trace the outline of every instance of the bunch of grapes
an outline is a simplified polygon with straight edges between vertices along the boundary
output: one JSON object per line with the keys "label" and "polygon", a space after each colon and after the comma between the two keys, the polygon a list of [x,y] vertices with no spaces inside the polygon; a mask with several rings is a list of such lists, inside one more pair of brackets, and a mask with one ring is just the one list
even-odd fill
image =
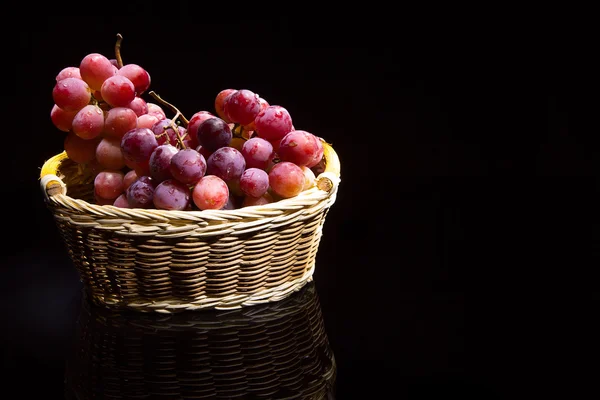
{"label": "bunch of grapes", "polygon": [[[52,92],[54,103],[50,117],[56,128],[66,133],[63,149],[73,162],[86,165],[94,175],[94,193],[97,204],[128,208],[175,210],[235,209],[248,206],[262,205],[293,197],[314,186],[316,177],[324,168],[322,139],[309,132],[295,129],[290,113],[282,106],[269,104],[265,99],[248,89],[224,89],[214,97],[214,111],[199,110],[188,121],[177,108],[149,90],[151,79],[147,70],[136,64],[123,64],[120,55],[120,42],[122,38],[119,34],[113,60],[99,53],[90,53],[83,58],[78,66],[68,66],[59,72]],[[173,112],[174,116],[169,118],[163,106]],[[156,102],[144,99],[148,93]]]}

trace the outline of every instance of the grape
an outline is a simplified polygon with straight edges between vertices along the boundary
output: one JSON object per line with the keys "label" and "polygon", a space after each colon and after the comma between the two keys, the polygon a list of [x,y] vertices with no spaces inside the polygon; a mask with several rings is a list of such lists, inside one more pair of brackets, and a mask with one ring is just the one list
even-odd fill
{"label": "grape", "polygon": [[137,162],[125,159],[125,163],[127,167],[135,171],[136,175],[139,177],[150,174],[149,164],[149,160],[147,161]]}
{"label": "grape", "polygon": [[114,199],[113,206],[121,208],[130,208],[129,205],[126,194],[125,193],[121,193],[115,200]]}
{"label": "grape", "polygon": [[245,196],[242,202],[242,207],[252,206],[263,205],[268,204],[274,202],[274,198],[272,196],[268,191],[261,196],[259,197],[255,197]]}
{"label": "grape", "polygon": [[106,114],[104,126],[104,133],[108,136],[121,139],[127,132],[137,127],[137,121],[138,117],[133,109],[126,107],[115,107],[108,110]]}
{"label": "grape", "polygon": [[229,196],[229,190],[227,184],[220,177],[213,175],[204,175],[192,189],[192,198],[195,205],[201,210],[213,209],[217,210],[223,208],[227,203]]}
{"label": "grape", "polygon": [[72,128],[72,122],[75,115],[78,111],[66,111],[60,108],[55,104],[52,108],[50,115],[51,116],[51,120],[55,127],[64,132],[69,132]]}
{"label": "grape", "polygon": [[206,120],[198,126],[197,137],[197,142],[208,150],[213,152],[222,147],[228,146],[233,136],[231,129],[227,123],[223,119],[215,117]]}
{"label": "grape", "polygon": [[[252,132],[256,130],[256,128],[254,122],[254,117],[251,122],[243,126],[245,132]],[[260,107],[259,112],[265,109],[269,106],[269,103],[264,99],[259,96],[259,103]]]}
{"label": "grape", "polygon": [[191,148],[182,149],[170,159],[170,172],[174,179],[185,184],[195,185],[205,174],[207,166],[204,156],[194,149]]}
{"label": "grape", "polygon": [[155,187],[152,182],[151,178],[141,179],[145,176],[141,176],[129,186],[125,193],[126,193],[128,203],[131,208],[139,208],[148,209],[153,207],[153,198]]}
{"label": "grape", "polygon": [[321,139],[315,136],[316,138],[317,147],[317,151],[313,160],[309,162],[306,166],[310,168],[311,168],[318,164],[323,159],[324,151],[323,143],[322,143]]}
{"label": "grape", "polygon": [[151,129],[159,120],[156,116],[148,114],[145,114],[138,117],[137,118],[137,122],[136,127],[139,128],[147,128]]}
{"label": "grape", "polygon": [[121,75],[127,78],[133,83],[135,90],[136,96],[139,96],[145,92],[149,88],[151,80],[149,73],[145,69],[138,65],[130,63],[122,66],[117,72],[118,75]]}
{"label": "grape", "polygon": [[243,125],[249,124],[254,121],[254,119],[260,110],[261,108],[258,96],[252,91],[245,89],[241,89],[231,93],[225,100],[223,106],[223,112],[228,118],[230,122],[237,123]]}
{"label": "grape", "polygon": [[204,156],[204,157],[206,161],[209,157],[213,153],[201,145],[199,145],[194,149]]}
{"label": "grape", "polygon": [[77,111],[89,104],[91,97],[91,90],[87,83],[80,79],[73,77],[68,77],[56,83],[53,88],[52,94],[55,104],[60,108],[66,111]]}
{"label": "grape", "polygon": [[110,59],[109,59],[112,65],[116,67],[118,70],[119,68],[118,62],[116,58],[112,58]]}
{"label": "grape", "polygon": [[279,148],[277,154],[282,161],[289,161],[301,166],[307,166],[310,164],[317,164],[313,161],[318,157],[320,150],[322,155],[322,146],[320,141],[315,135],[303,130],[296,130],[288,133],[281,139]]}
{"label": "grape", "polygon": [[174,146],[178,145],[178,140],[177,135],[172,127],[172,124],[176,126],[179,132],[179,134],[182,138],[186,133],[186,129],[183,127],[176,124],[170,119],[163,119],[154,124],[151,129],[157,138],[157,142],[160,144],[168,143]]}
{"label": "grape", "polygon": [[147,128],[134,128],[126,133],[121,140],[120,146],[126,161],[130,161],[134,163],[146,163],[148,162],[153,151],[158,147],[158,143],[153,132]]}
{"label": "grape", "polygon": [[247,140],[242,147],[241,152],[245,159],[247,168],[258,168],[266,170],[274,158],[274,152],[272,144],[265,139],[258,137],[254,137]]}
{"label": "grape", "polygon": [[97,53],[92,53],[85,56],[82,60],[79,66],[80,74],[82,78],[89,86],[92,90],[101,90],[101,88],[106,79],[115,75],[118,70],[111,62],[108,58],[101,54]]}
{"label": "grape", "polygon": [[110,199],[115,200],[119,195],[123,193],[124,189],[123,183],[124,173],[117,170],[105,170],[98,173],[94,180],[94,190],[96,195],[104,199]]}
{"label": "grape", "polygon": [[214,105],[217,116],[229,123],[230,121],[224,112],[224,103],[226,98],[231,94],[237,90],[233,89],[224,89],[217,94]]}
{"label": "grape", "polygon": [[170,167],[171,165],[171,158],[180,151],[175,146],[168,144],[158,145],[152,153],[149,160],[149,165],[150,175],[155,183],[159,183],[173,177]]}
{"label": "grape", "polygon": [[221,147],[211,154],[207,161],[207,174],[217,176],[226,182],[239,179],[246,167],[246,162],[241,152],[231,147]]}
{"label": "grape", "polygon": [[239,186],[241,190],[246,196],[255,197],[261,197],[265,193],[266,193],[269,187],[269,175],[264,170],[257,168],[247,168],[242,174],[239,180]]}
{"label": "grape", "polygon": [[314,186],[315,184],[316,177],[314,173],[309,167],[305,166],[301,166],[305,178],[303,187],[302,191],[307,190]]}
{"label": "grape", "polygon": [[112,137],[104,137],[99,143],[96,148],[95,156],[101,166],[107,169],[118,170],[125,167],[125,161],[120,146],[120,139]]}
{"label": "grape", "polygon": [[190,204],[190,190],[188,186],[174,179],[167,179],[158,184],[154,192],[153,201],[154,206],[158,209],[171,210],[186,210]]}
{"label": "grape", "polygon": [[101,94],[104,101],[112,107],[124,107],[131,103],[135,98],[136,94],[134,85],[127,77],[119,75],[114,75],[105,80],[101,87]]}
{"label": "grape", "polygon": [[283,138],[292,128],[292,120],[290,114],[284,107],[276,105],[272,105],[259,112],[254,121],[255,129],[259,136],[269,141],[277,140]]}
{"label": "grape", "polygon": [[269,173],[269,184],[274,193],[284,198],[289,198],[298,195],[303,189],[305,180],[305,176],[300,166],[288,161],[282,161],[273,166]]}
{"label": "grape", "polygon": [[76,163],[81,164],[87,163],[94,159],[95,157],[96,148],[99,142],[99,139],[93,139],[87,140],[78,136],[73,132],[69,132],[66,136],[63,142],[63,147],[69,159],[70,159]]}
{"label": "grape", "polygon": [[78,67],[71,66],[63,68],[57,75],[56,78],[56,82],[58,82],[63,79],[71,77],[74,78],[82,79],[81,76],[80,72]]}
{"label": "grape", "polygon": [[191,140],[191,147],[195,148],[199,144],[197,141],[197,136],[198,128],[202,122],[210,118],[216,117],[208,111],[199,111],[192,115],[189,121],[187,128],[188,135]]}
{"label": "grape", "polygon": [[110,205],[114,204],[115,199],[107,199],[103,198],[96,193],[94,193],[94,196],[96,204],[99,205],[103,206],[104,205]]}
{"label": "grape", "polygon": [[161,106],[155,103],[149,102],[147,102],[148,110],[148,114],[156,116],[159,120],[165,119],[166,115],[164,111]]}
{"label": "grape", "polygon": [[77,113],[74,117],[72,123],[72,129],[75,134],[84,139],[92,139],[98,137],[104,130],[104,113],[100,107],[91,104],[85,106],[80,110]]}
{"label": "grape", "polygon": [[139,97],[136,96],[126,107],[130,108],[135,112],[137,117],[148,113],[148,107],[146,102],[143,98]]}
{"label": "grape", "polygon": [[126,173],[125,174],[123,181],[124,185],[124,190],[127,190],[132,183],[137,180],[139,176],[136,174],[135,170],[131,170]]}

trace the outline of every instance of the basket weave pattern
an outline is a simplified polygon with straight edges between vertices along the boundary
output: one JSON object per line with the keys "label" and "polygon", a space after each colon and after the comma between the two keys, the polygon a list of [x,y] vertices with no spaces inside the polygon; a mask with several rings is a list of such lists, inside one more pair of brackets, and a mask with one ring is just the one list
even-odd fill
{"label": "basket weave pattern", "polygon": [[312,279],[318,249],[327,212],[335,201],[339,180],[339,161],[333,149],[328,147],[326,162],[328,166],[317,178],[317,185],[295,197],[264,205],[231,210],[175,211],[148,209],[127,209],[93,204],[93,175],[84,167],[71,161],[62,153],[47,161],[42,169],[41,184],[46,201],[71,258],[92,301],[110,307],[162,312],[210,308],[227,309],[279,300],[296,291]]}
{"label": "basket weave pattern", "polygon": [[120,312],[102,307],[95,307],[84,300],[77,324],[73,351],[67,361],[65,390],[80,399],[102,398],[125,399],[141,398],[148,399],[230,399],[234,398],[287,399],[323,399],[334,391],[336,372],[335,359],[327,337],[317,295],[314,284],[308,284],[298,292],[283,301],[240,310],[160,315],[153,313]]}

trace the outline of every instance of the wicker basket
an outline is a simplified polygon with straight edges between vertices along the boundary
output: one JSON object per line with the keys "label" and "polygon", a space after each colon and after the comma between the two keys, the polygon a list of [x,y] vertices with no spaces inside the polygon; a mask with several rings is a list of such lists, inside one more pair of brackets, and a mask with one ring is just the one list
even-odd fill
{"label": "wicker basket", "polygon": [[304,286],[300,291],[279,302],[229,311],[188,312],[165,315],[114,310],[92,305],[84,296],[76,328],[73,350],[67,359],[65,375],[65,387],[67,398],[86,399],[291,399],[319,399],[332,398],[335,387],[336,367],[334,355],[328,340],[314,282]]}
{"label": "wicker basket", "polygon": [[41,169],[41,188],[69,254],[92,301],[108,307],[163,312],[191,309],[228,309],[280,300],[297,290],[312,279],[316,256],[326,215],[335,200],[340,179],[340,164],[338,156],[330,145],[323,141],[325,168],[317,177],[317,185],[295,197],[264,205],[231,210],[177,211],[149,209],[129,209],[93,204],[93,175],[89,169],[70,160],[64,152],[46,161]]}

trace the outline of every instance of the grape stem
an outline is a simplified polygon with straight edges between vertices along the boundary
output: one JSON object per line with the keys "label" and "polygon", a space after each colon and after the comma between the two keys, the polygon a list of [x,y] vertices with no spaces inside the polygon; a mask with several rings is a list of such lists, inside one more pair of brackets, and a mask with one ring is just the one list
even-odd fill
{"label": "grape stem", "polygon": [[151,90],[148,94],[158,101],[161,104],[170,108],[172,112],[176,114],[176,115],[177,116],[172,119],[175,120],[180,117],[186,129],[189,123],[189,122],[183,115],[175,106],[168,102],[162,99],[156,92],[152,91]]}
{"label": "grape stem", "polygon": [[179,132],[178,126],[173,122],[182,115],[181,114],[178,110],[172,120],[170,120],[170,124],[171,128],[175,131],[178,141],[182,149],[186,149],[186,147],[181,136]]}
{"label": "grape stem", "polygon": [[123,65],[123,63],[120,50],[123,37],[120,33],[117,33],[117,40],[115,46],[115,54],[117,63],[117,67],[120,69]]}

